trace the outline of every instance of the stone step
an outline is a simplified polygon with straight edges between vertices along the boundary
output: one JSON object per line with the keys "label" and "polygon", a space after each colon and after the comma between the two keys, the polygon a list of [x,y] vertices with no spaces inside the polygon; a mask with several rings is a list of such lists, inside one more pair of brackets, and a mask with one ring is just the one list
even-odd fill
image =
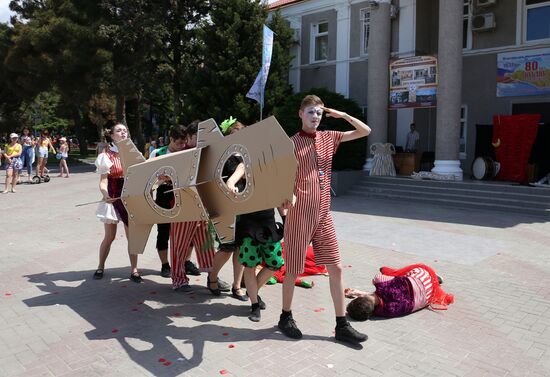
{"label": "stone step", "polygon": [[548,188],[542,187],[534,187],[512,183],[492,181],[441,181],[414,179],[407,177],[387,177],[369,176],[365,174],[359,181],[358,184],[385,183],[390,183],[394,185],[405,184],[423,187],[441,187],[448,188],[469,189],[490,191],[509,192],[546,196],[550,197],[550,184]]}
{"label": "stone step", "polygon": [[348,191],[353,195],[360,195],[363,193],[373,193],[378,195],[399,196],[406,197],[414,200],[420,198],[427,200],[434,199],[467,202],[474,204],[479,204],[481,203],[489,205],[493,204],[498,205],[510,206],[522,208],[545,208],[550,209],[550,201],[525,200],[524,198],[514,197],[503,198],[499,196],[492,196],[480,194],[474,195],[468,192],[461,192],[457,190],[452,190],[455,192],[450,192],[441,190],[437,192],[432,192],[429,190],[410,190],[397,188],[386,188],[370,187],[365,190],[364,187],[355,187]]}
{"label": "stone step", "polygon": [[480,189],[477,187],[466,187],[462,188],[455,185],[435,187],[423,185],[415,185],[414,182],[393,184],[394,183],[383,181],[366,181],[353,186],[352,190],[377,190],[375,191],[394,190],[428,193],[435,195],[452,195],[480,197],[491,199],[496,198],[504,200],[531,202],[539,204],[544,204],[550,206],[550,195],[531,194],[531,191],[521,192],[512,192],[499,190],[495,187],[490,190],[484,189]]}
{"label": "stone step", "polygon": [[503,212],[511,212],[520,213],[538,216],[546,218],[550,220],[550,209],[541,207],[539,208],[531,208],[523,206],[498,204],[483,202],[476,202],[465,200],[461,200],[453,198],[441,197],[427,197],[406,195],[390,192],[380,193],[367,191],[358,193],[351,191],[348,194],[353,197],[357,197],[359,201],[363,198],[371,198],[410,201],[413,200],[418,202],[441,205],[449,207],[468,208],[488,210],[493,210]]}
{"label": "stone step", "polygon": [[446,181],[420,180],[407,177],[382,177],[376,176],[372,177],[365,174],[348,192],[348,194],[360,198],[370,197],[375,198],[415,201],[455,207],[485,209],[530,214],[550,218],[550,189],[542,187],[533,187],[516,184],[509,184],[501,182],[479,181]]}

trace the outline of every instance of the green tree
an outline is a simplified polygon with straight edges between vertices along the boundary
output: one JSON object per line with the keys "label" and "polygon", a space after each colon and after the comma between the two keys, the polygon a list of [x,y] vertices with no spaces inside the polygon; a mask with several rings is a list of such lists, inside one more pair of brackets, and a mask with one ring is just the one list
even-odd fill
{"label": "green tree", "polygon": [[0,81],[3,85],[0,85],[0,132],[9,132],[19,128],[18,117],[21,100],[13,89],[12,81],[12,77],[6,69],[3,62],[7,56],[8,51],[12,44],[11,39],[13,32],[13,28],[6,24],[0,22]]}
{"label": "green tree", "polygon": [[[343,111],[359,119],[364,119],[360,107],[353,100],[345,98],[343,95],[332,92],[324,88],[314,88],[306,92],[297,93],[288,97],[285,102],[274,110],[274,114],[285,131],[287,135],[291,136],[298,132],[302,128],[301,120],[298,116],[298,112],[303,97],[309,94],[314,94],[320,97],[327,107]],[[367,137],[344,143],[338,149],[338,151],[334,158],[333,164],[334,170],[361,170],[366,160],[367,144]],[[352,130],[353,128],[344,120],[325,117],[322,120],[320,129],[326,129],[342,131]]]}
{"label": "green tree", "polygon": [[[188,98],[185,102],[187,115],[192,119],[212,117],[220,121],[232,115],[245,123],[253,123],[259,119],[259,108],[256,102],[245,97],[261,67],[263,25],[266,21],[267,11],[262,1],[238,0],[212,0],[209,18],[201,25],[198,43],[200,47],[197,57],[197,61],[186,74],[187,81],[190,85]],[[273,106],[281,101],[290,91],[287,78],[290,59],[289,53],[292,37],[287,25],[277,16],[272,23],[275,34],[272,64],[267,83],[264,114],[269,114]]]}
{"label": "green tree", "polygon": [[152,98],[158,98],[159,94],[169,94],[170,103],[158,104],[166,110],[171,109],[171,115],[175,121],[182,116],[183,106],[186,97],[194,95],[189,90],[186,80],[186,72],[193,72],[193,68],[198,64],[199,46],[198,36],[200,31],[198,27],[207,16],[210,9],[210,2],[201,0],[156,0],[154,14],[160,28],[159,35],[162,41],[157,51],[156,59],[158,59],[156,70],[157,82],[164,82],[170,86],[169,92],[164,88],[151,88]]}
{"label": "green tree", "polygon": [[69,124],[67,120],[60,116],[62,112],[61,96],[56,91],[46,91],[39,94],[30,102],[24,102],[21,106],[21,120],[25,126],[28,126],[38,130],[46,129],[53,130],[65,129]]}
{"label": "green tree", "polygon": [[[13,44],[8,53],[5,63],[10,72],[15,78],[17,89],[27,98],[32,98],[41,92],[55,88],[61,97],[61,101],[68,107],[81,145],[87,145],[84,117],[87,103],[93,94],[101,91],[110,72],[111,53],[105,48],[105,41],[100,38],[97,32],[100,9],[95,2],[80,0],[35,1],[15,0],[10,3],[10,8],[17,13],[14,29]],[[87,148],[81,148],[81,154],[86,155]]]}
{"label": "green tree", "polygon": [[[155,56],[163,42],[162,38],[164,34],[163,20],[156,18],[158,2],[145,0],[103,0],[100,5],[103,10],[103,16],[99,30],[100,35],[108,40],[112,52],[113,72],[111,87],[116,96],[116,111],[117,121],[128,124],[132,136],[137,138],[140,149],[145,145],[142,123],[142,114],[146,111],[143,103],[147,89],[153,86],[151,81],[156,82],[155,77],[157,73],[158,60]],[[126,114],[126,102],[130,104],[131,114]]]}

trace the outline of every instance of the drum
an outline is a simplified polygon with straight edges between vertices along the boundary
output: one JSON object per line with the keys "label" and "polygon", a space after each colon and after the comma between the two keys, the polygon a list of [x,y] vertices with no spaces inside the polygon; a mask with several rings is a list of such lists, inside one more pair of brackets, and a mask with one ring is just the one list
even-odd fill
{"label": "drum", "polygon": [[486,179],[490,179],[494,178],[497,174],[500,168],[500,164],[489,157],[477,157],[474,161],[472,165],[472,174],[475,179],[481,180]]}

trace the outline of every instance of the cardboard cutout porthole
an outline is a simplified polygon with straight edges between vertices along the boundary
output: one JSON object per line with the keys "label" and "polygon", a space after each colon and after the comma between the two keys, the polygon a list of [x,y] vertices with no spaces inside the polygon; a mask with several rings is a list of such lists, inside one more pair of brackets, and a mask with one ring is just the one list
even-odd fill
{"label": "cardboard cutout porthole", "polygon": [[167,209],[157,205],[154,196],[154,192],[159,185],[163,182],[160,178],[163,176],[169,177],[173,187],[179,187],[179,180],[176,172],[174,168],[170,166],[163,166],[156,171],[148,180],[144,195],[149,206],[158,214],[169,218],[173,218],[177,216],[182,208],[181,199],[181,195],[178,191],[174,192],[174,203],[172,208]]}
{"label": "cardboard cutout porthole", "polygon": [[[228,198],[235,202],[241,202],[247,200],[252,196],[254,187],[253,182],[253,176],[251,168],[250,154],[244,145],[234,144],[229,147],[223,154],[220,159],[216,168],[216,176],[218,185]],[[226,183],[229,177],[223,176],[225,171],[224,167],[229,163],[229,158],[236,157],[241,160],[244,166],[245,173],[243,178],[246,182],[243,189],[236,193],[230,190]]]}
{"label": "cardboard cutout porthole", "polygon": [[[211,220],[221,242],[225,243],[232,242],[234,238],[236,215],[254,212],[279,206],[286,200],[292,200],[297,165],[294,153],[294,145],[273,116],[230,135],[224,136],[213,119],[202,122],[198,126],[197,147],[192,149],[168,154],[146,161],[130,139],[117,143],[125,176],[122,199],[129,215],[129,250],[133,253],[143,253],[152,225],[160,223],[167,223]],[[228,158],[233,155],[239,155],[244,162],[246,183],[243,190],[238,193],[231,192],[225,183],[223,168]],[[162,174],[169,176],[173,183],[176,200],[173,208],[165,209],[155,205],[151,191]]]}

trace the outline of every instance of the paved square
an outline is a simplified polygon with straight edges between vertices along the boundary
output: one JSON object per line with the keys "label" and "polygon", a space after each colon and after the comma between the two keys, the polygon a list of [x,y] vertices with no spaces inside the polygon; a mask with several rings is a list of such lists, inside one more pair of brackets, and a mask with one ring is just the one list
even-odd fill
{"label": "paved square", "polygon": [[[267,286],[261,295],[268,306],[258,324],[247,320],[249,306],[228,296],[212,297],[205,287],[206,275],[191,278],[195,294],[183,295],[170,291],[170,280],[159,276],[160,265],[151,239],[139,264],[146,283],[139,285],[130,282],[126,243],[121,225],[107,263],[105,277],[100,282],[92,279],[104,230],[94,215],[96,205],[74,207],[78,204],[100,199],[97,176],[89,166],[78,166],[69,179],[55,178],[48,184],[18,186],[18,193],[1,195],[3,241],[0,250],[0,376],[213,376],[218,375],[261,376],[546,376],[550,375],[550,224],[539,218],[507,213],[453,209],[410,203],[361,199],[348,196],[333,198],[333,212],[345,267],[345,285],[370,291],[370,280],[382,265],[398,267],[419,261],[433,266],[444,281],[443,289],[455,295],[455,303],[446,311],[424,310],[402,318],[354,323],[370,337],[363,347],[351,348],[333,341],[334,316],[326,276],[316,276],[314,289],[296,289],[293,313],[305,336],[301,341],[289,341],[275,329],[281,306],[281,286]],[[231,268],[228,264],[222,271],[223,280],[230,281]]]}

